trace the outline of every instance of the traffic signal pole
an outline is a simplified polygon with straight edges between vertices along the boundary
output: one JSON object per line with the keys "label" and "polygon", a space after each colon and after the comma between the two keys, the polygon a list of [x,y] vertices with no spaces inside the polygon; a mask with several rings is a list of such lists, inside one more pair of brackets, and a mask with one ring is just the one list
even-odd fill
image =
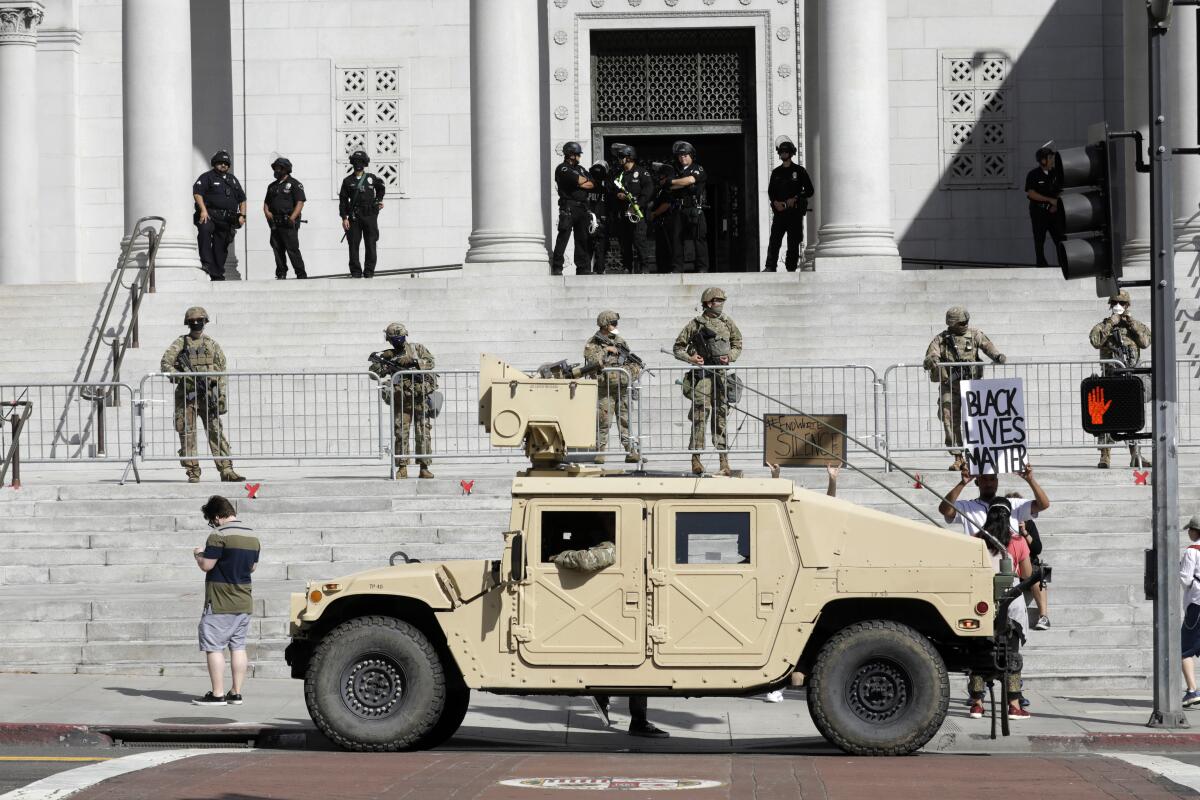
{"label": "traffic signal pole", "polygon": [[1180,582],[1176,579],[1179,526],[1179,486],[1177,432],[1177,404],[1173,214],[1169,125],[1164,108],[1164,65],[1167,55],[1167,26],[1158,24],[1148,9],[1150,182],[1151,250],[1152,404],[1153,502],[1154,626],[1153,712],[1147,724],[1151,727],[1184,728],[1189,726],[1182,707]]}

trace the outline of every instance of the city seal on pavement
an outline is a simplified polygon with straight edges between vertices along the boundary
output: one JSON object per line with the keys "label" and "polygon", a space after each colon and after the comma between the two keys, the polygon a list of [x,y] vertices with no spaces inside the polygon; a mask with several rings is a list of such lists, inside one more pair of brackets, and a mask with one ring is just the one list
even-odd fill
{"label": "city seal on pavement", "polygon": [[514,787],[578,790],[621,791],[668,791],[716,788],[722,785],[720,781],[685,778],[638,778],[616,777],[538,777],[534,778],[519,778],[500,781],[501,785]]}

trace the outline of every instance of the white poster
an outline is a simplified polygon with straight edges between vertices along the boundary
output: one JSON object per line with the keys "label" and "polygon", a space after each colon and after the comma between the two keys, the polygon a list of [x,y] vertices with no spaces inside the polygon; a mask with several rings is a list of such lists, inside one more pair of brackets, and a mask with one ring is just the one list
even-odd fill
{"label": "white poster", "polygon": [[1023,400],[1023,382],[1021,377],[964,381],[960,382],[960,392],[963,453],[972,475],[1009,473],[1024,471],[1027,457],[1026,440],[1026,424]]}

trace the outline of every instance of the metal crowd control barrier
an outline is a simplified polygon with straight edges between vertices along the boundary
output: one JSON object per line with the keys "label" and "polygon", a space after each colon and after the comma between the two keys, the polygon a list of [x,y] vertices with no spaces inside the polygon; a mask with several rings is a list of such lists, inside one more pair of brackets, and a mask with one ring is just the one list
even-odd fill
{"label": "metal crowd control barrier", "polygon": [[[106,382],[52,383],[0,385],[0,406],[7,407],[30,402],[28,418],[17,428],[20,439],[20,460],[25,463],[120,462],[131,463],[135,453],[133,389],[128,384]],[[0,453],[7,453],[13,445],[13,432],[6,426],[0,426]]]}
{"label": "metal crowd control barrier", "polygon": [[389,419],[378,378],[369,372],[229,372],[225,373],[149,374],[139,384],[140,427],[137,451],[141,460],[180,460],[181,436],[197,441],[190,458],[209,462],[226,456],[212,453],[211,443],[222,435],[228,443],[228,458],[235,460],[353,460],[389,462],[391,440],[384,428]]}
{"label": "metal crowd control barrier", "polygon": [[[1027,440],[1027,448],[1033,450],[1095,448],[1095,438],[1085,433],[1081,425],[1079,388],[1083,378],[1100,373],[1103,365],[1121,367],[1120,361],[1086,361],[1009,362],[1005,365],[973,362],[955,362],[942,364],[948,368],[971,368],[983,378],[1023,377]],[[929,373],[922,365],[896,364],[884,371],[884,437],[887,453],[947,450],[943,426],[939,417],[940,385],[930,380]]]}
{"label": "metal crowd control barrier", "polygon": [[[1177,363],[1177,438],[1180,447],[1189,449],[1200,447],[1200,419],[1195,418],[1200,412],[1200,359],[1179,359]],[[1146,430],[1150,430],[1150,419],[1147,413]]]}
{"label": "metal crowd control barrier", "polygon": [[[691,416],[706,404],[711,408],[705,428],[705,445],[709,448],[740,454],[762,454],[764,441],[763,415],[792,413],[774,401],[780,401],[811,415],[846,414],[849,435],[872,444],[878,438],[878,378],[873,368],[858,365],[792,366],[770,367],[658,367],[649,375],[643,375],[636,390],[640,400],[635,403],[636,425],[643,453],[671,454],[693,452]],[[721,405],[725,407],[725,448],[717,448],[712,438]],[[738,380],[755,391],[733,389]],[[849,441],[848,455],[860,449]]]}

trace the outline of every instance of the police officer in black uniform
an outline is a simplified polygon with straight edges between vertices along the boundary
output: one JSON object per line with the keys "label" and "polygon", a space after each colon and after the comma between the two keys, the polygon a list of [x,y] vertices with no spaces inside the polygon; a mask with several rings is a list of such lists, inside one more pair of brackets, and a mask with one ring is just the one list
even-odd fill
{"label": "police officer in black uniform", "polygon": [[276,265],[275,277],[279,280],[286,280],[288,256],[298,280],[307,278],[304,262],[299,249],[298,234],[302,210],[306,200],[303,184],[292,177],[292,164],[288,158],[279,157],[271,165],[275,180],[267,188],[263,206],[263,211],[270,229],[270,244],[274,254]]}
{"label": "police officer in black uniform", "polygon": [[563,146],[564,161],[555,169],[554,177],[558,193],[559,214],[556,239],[551,264],[551,275],[562,275],[567,239],[574,236],[574,261],[577,274],[583,275],[590,274],[589,229],[590,218],[587,203],[588,192],[594,189],[594,184],[586,170],[579,163],[583,148],[579,143],[571,141]]}
{"label": "police officer in black uniform", "polygon": [[193,197],[195,205],[194,222],[198,230],[198,249],[202,267],[214,282],[225,280],[225,265],[229,248],[239,228],[244,224],[246,195],[239,181],[231,172],[231,156],[226,150],[218,150],[210,159],[211,170],[202,174],[194,184]]}
{"label": "police officer in black uniform", "polygon": [[[654,180],[648,170],[638,164],[636,149],[629,145],[623,145],[620,154],[620,170],[613,182],[613,191],[617,210],[614,215],[616,232],[620,243],[623,264],[627,272],[652,273],[656,271],[655,251],[648,237],[648,227],[647,216],[651,211],[657,188]],[[636,267],[632,256],[636,247],[638,261]]]}
{"label": "police officer in black uniform", "polygon": [[768,195],[773,213],[764,271],[777,271],[777,261],[783,238],[786,233],[788,241],[785,259],[785,266],[788,272],[796,271],[799,264],[799,256],[804,234],[804,220],[809,200],[815,192],[810,177],[804,167],[792,162],[797,151],[793,142],[785,140],[778,145],[777,151],[782,163],[772,171],[768,187]]}
{"label": "police officer in black uniform", "polygon": [[[342,219],[343,229],[347,232],[349,245],[349,270],[352,278],[372,278],[377,264],[377,253],[376,244],[379,238],[378,217],[379,210],[383,208],[384,185],[377,175],[364,171],[370,160],[364,151],[359,150],[352,153],[349,159],[354,171],[344,179],[339,192],[339,212]],[[359,255],[359,242],[365,243],[365,266],[360,266]]]}
{"label": "police officer in black uniform", "polygon": [[1049,233],[1056,248],[1064,238],[1063,218],[1058,202],[1062,191],[1062,175],[1056,164],[1056,153],[1050,148],[1044,147],[1037,150],[1036,157],[1039,165],[1028,173],[1025,184],[1025,191],[1028,199],[1037,266],[1049,266],[1044,254],[1045,236]]}
{"label": "police officer in black uniform", "polygon": [[587,194],[587,203],[589,211],[590,250],[592,271],[595,275],[605,273],[606,262],[612,230],[613,217],[611,213],[612,209],[611,187],[609,183],[610,167],[606,161],[598,161],[587,171],[593,187]]}
{"label": "police officer in black uniform", "polygon": [[706,237],[706,223],[703,209],[706,174],[702,167],[696,163],[696,149],[687,141],[676,141],[672,147],[676,170],[675,176],[667,185],[677,201],[677,207],[671,216],[672,272],[681,273],[685,271],[685,243],[692,243],[694,252],[694,272],[709,272],[708,251]]}

